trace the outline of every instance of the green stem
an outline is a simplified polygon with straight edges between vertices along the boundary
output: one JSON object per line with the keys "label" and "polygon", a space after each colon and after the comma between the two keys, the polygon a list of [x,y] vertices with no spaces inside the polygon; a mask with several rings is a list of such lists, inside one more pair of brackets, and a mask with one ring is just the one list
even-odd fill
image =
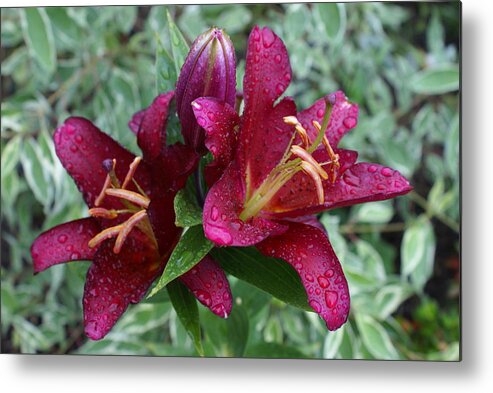
{"label": "green stem", "polygon": [[460,232],[460,224],[453,220],[447,216],[439,212],[434,211],[432,207],[425,198],[414,191],[408,194],[409,198],[424,209],[428,218],[431,219],[434,217],[436,218],[455,232],[458,233]]}

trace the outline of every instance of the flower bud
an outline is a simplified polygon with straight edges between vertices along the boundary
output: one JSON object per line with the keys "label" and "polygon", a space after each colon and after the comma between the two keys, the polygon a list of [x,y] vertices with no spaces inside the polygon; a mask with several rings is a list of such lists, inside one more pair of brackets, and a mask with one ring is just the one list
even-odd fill
{"label": "flower bud", "polygon": [[197,122],[193,112],[191,102],[200,97],[213,97],[225,102],[234,107],[236,91],[235,58],[234,47],[229,37],[220,29],[214,27],[201,35],[195,40],[181,70],[176,87],[176,95],[177,111],[180,121],[185,142],[194,148],[198,153],[203,154],[207,151],[204,144],[205,136],[205,131]]}

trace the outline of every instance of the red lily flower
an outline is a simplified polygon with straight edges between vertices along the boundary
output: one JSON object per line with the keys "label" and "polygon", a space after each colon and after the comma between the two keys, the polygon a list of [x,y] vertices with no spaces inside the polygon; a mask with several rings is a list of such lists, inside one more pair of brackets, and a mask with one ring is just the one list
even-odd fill
{"label": "red lily flower", "polygon": [[[166,127],[169,104],[175,93],[171,92],[157,97],[148,108],[135,114],[128,125],[137,135],[138,144],[143,153],[143,158],[136,157],[86,119],[75,117],[69,118],[54,134],[56,153],[82,193],[91,217],[77,220],[60,225],[45,232],[36,239],[31,248],[35,274],[57,264],[77,260],[91,260],[92,264],[87,273],[83,301],[85,334],[95,341],[104,337],[131,303],[139,303],[152,283],[161,273],[181,234],[181,229],[176,227],[173,201],[177,191],[183,187],[188,176],[195,168],[199,157],[192,149],[181,144],[166,146]],[[227,316],[231,309],[231,294],[229,284],[224,273],[208,255],[191,271],[179,278],[205,306],[221,317]]]}
{"label": "red lily flower", "polygon": [[329,330],[336,330],[347,320],[350,304],[347,282],[340,264],[325,233],[314,214],[333,208],[371,201],[383,200],[407,193],[412,189],[408,181],[395,170],[372,163],[356,163],[358,152],[336,148],[343,135],[357,125],[358,106],[348,101],[342,92],[333,93],[319,100],[311,107],[297,114],[296,107],[292,98],[287,97],[274,104],[287,88],[292,76],[287,51],[282,41],[269,29],[255,27],[249,36],[244,83],[244,112],[240,118],[229,104],[210,98],[199,98],[192,104],[198,122],[206,131],[206,145],[213,155],[214,161],[208,169],[207,181],[211,187],[204,204],[203,223],[206,236],[218,246],[256,246],[263,254],[283,259],[296,269],[306,290],[310,306],[324,319]]}

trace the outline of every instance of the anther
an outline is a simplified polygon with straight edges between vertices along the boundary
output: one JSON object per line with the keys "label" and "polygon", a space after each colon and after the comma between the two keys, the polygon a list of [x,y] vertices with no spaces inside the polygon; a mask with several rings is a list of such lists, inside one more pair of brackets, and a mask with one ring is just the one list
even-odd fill
{"label": "anther", "polygon": [[133,178],[134,175],[140,162],[142,161],[142,157],[137,156],[130,165],[122,186],[123,187],[120,188],[125,189]]}
{"label": "anther", "polygon": [[88,245],[90,248],[94,248],[100,244],[104,241],[111,238],[118,236],[122,228],[122,225],[116,225],[118,226],[111,227],[104,230],[99,233],[90,240],[89,239]]}
{"label": "anther", "polygon": [[147,209],[150,203],[149,199],[135,192],[127,190],[119,189],[106,189],[106,195],[115,197],[126,200],[136,205]]}
{"label": "anther", "polygon": [[296,145],[291,147],[291,151],[294,155],[298,157],[304,161],[309,163],[325,181],[329,178],[327,173],[318,162],[314,159],[312,155],[307,152],[306,150],[299,146]]}
{"label": "anther", "polygon": [[118,215],[118,213],[114,210],[110,210],[102,208],[97,207],[95,208],[90,208],[88,212],[90,216],[95,217],[110,219],[115,219]]}
{"label": "anther", "polygon": [[323,188],[322,181],[318,172],[314,166],[308,162],[304,161],[301,164],[302,170],[312,178],[314,182],[316,187],[318,200],[319,204],[323,204],[324,202],[324,192]]}
{"label": "anther", "polygon": [[141,210],[130,217],[127,221],[120,225],[121,229],[117,237],[113,250],[114,253],[117,254],[120,252],[123,245],[125,241],[129,234],[136,225],[145,218],[147,217],[146,210]]}

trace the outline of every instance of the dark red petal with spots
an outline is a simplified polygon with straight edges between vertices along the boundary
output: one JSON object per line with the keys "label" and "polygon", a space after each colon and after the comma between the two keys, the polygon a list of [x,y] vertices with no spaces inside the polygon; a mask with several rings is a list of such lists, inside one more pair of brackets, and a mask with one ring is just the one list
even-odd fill
{"label": "dark red petal with spots", "polygon": [[[116,173],[119,179],[123,181],[129,166],[135,157],[132,153],[125,149],[109,136],[101,131],[88,120],[78,117],[71,117],[60,127],[54,132],[55,149],[62,164],[74,180],[78,188],[83,195],[85,201],[89,207],[94,207],[94,202],[102,188],[107,174],[102,165],[103,160],[116,158]],[[147,188],[144,165],[140,165],[136,177],[142,187]],[[118,208],[122,206],[112,198],[108,197],[105,201],[104,207],[113,207]]]}
{"label": "dark red petal with spots", "polygon": [[283,259],[296,269],[307,292],[309,304],[324,320],[329,330],[336,330],[347,321],[350,305],[348,285],[339,262],[326,235],[318,229],[309,225],[290,223],[289,230],[282,235],[268,238],[257,246],[260,251],[266,255]]}
{"label": "dark red petal with spots", "polygon": [[166,192],[151,199],[147,212],[150,222],[159,247],[160,253],[163,257],[164,260],[167,260],[178,241],[182,230],[175,225],[174,198],[176,193]]}
{"label": "dark red petal with spots", "polygon": [[234,161],[227,169],[222,176],[209,191],[206,198],[203,214],[203,223],[205,235],[218,246],[247,246],[255,244],[274,234],[282,233],[286,229],[285,225],[261,218],[255,217],[245,222],[240,219],[239,215],[243,209],[245,194],[240,172]]}
{"label": "dark red petal with spots", "polygon": [[195,100],[192,104],[193,110],[199,125],[205,129],[205,145],[212,154],[215,160],[205,168],[205,174],[207,183],[210,187],[218,180],[230,162],[232,161],[237,141],[237,128],[240,120],[238,115],[232,107],[226,103],[222,102],[215,98],[207,97]]}
{"label": "dark red petal with spots", "polygon": [[354,165],[343,174],[334,184],[324,183],[325,191],[325,201],[324,208],[328,209],[360,203],[390,199],[397,196],[405,194],[412,190],[408,180],[401,175],[398,171],[377,164],[367,163],[359,163]]}
{"label": "dark red petal with spots", "polygon": [[146,108],[135,113],[132,117],[128,124],[129,127],[134,134],[137,134],[140,128],[143,119],[146,112]]}
{"label": "dark red petal with spots", "polygon": [[204,131],[194,117],[191,102],[200,97],[215,97],[234,107],[236,91],[236,69],[234,47],[227,34],[217,28],[211,28],[195,40],[181,70],[176,87],[177,113],[182,126],[182,131],[186,144],[191,146],[201,154],[206,153],[204,142]]}
{"label": "dark red petal with spots", "polygon": [[286,221],[305,224],[316,228],[324,232],[325,233],[327,233],[324,226],[321,223],[316,215],[308,215],[306,216],[302,216],[290,218],[286,218]]}
{"label": "dark red petal with spots", "polygon": [[[331,100],[335,101],[332,110],[329,124],[326,130],[327,137],[332,147],[336,147],[341,139],[346,133],[357,125],[358,113],[358,105],[348,101],[345,95],[342,91],[338,91],[328,95]],[[312,106],[299,113],[297,117],[301,124],[306,129],[311,140],[316,139],[317,131],[311,122],[315,120],[322,124],[326,106],[325,99],[321,98],[315,102]]]}
{"label": "dark red petal with spots", "polygon": [[192,269],[179,278],[190,290],[194,295],[203,305],[207,307],[215,314],[222,318],[227,318],[231,312],[232,306],[232,297],[229,283],[224,273],[209,254]]}
{"label": "dark red petal with spots", "polygon": [[90,218],[86,218],[65,223],[57,226],[39,235],[33,243],[31,247],[31,252],[34,268],[34,272],[38,273],[54,265],[75,260],[92,260],[96,250],[88,246],[88,241],[101,231],[101,227],[95,219]]}
{"label": "dark red petal with spots", "polygon": [[244,111],[240,134],[239,162],[243,173],[249,172],[252,185],[255,189],[277,163],[282,156],[294,131],[293,127],[284,124],[283,117],[297,115],[294,101],[285,99],[273,109],[274,103],[285,91],[291,80],[291,70],[287,51],[281,39],[265,26],[262,30],[257,25],[252,31],[249,38],[246,59],[246,68],[243,86],[244,90]]}
{"label": "dark red petal with spots", "polygon": [[161,193],[171,191],[176,192],[183,188],[189,175],[194,171],[200,157],[191,147],[176,142],[176,144],[168,146],[162,151],[158,158],[155,159],[150,167],[153,189],[153,195],[157,196]]}
{"label": "dark red petal with spots", "polygon": [[[150,162],[156,158],[166,146],[166,126],[168,117],[169,105],[174,96],[174,92],[172,91],[156,97],[153,102],[145,111],[141,120],[137,135],[137,142],[143,153],[146,161]],[[137,113],[132,120],[131,123],[135,120],[135,116],[140,117]]]}
{"label": "dark red petal with spots", "polygon": [[83,301],[85,334],[91,339],[98,340],[106,335],[130,304],[138,303],[143,297],[151,284],[160,273],[163,267],[155,250],[143,236],[138,236],[139,232],[133,231],[131,237],[127,238],[120,253],[114,255],[113,250],[114,240],[109,240],[100,246],[94,257],[94,261],[87,273]]}

